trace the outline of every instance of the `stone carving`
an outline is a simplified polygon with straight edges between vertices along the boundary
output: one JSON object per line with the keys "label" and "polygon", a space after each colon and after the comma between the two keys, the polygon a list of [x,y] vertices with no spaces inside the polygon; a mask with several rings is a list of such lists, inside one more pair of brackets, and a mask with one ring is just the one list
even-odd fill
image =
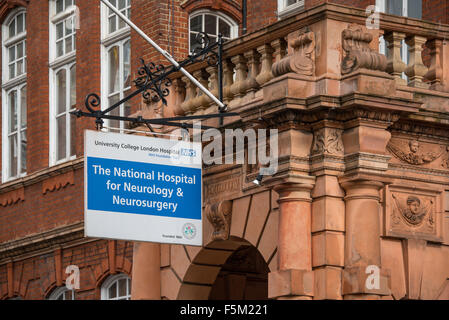
{"label": "stone carving", "polygon": [[226,240],[229,238],[231,218],[232,212],[232,201],[226,200],[211,205],[207,205],[205,210],[207,218],[214,227],[214,231],[212,236],[213,240]]}
{"label": "stone carving", "polygon": [[341,130],[336,129],[332,128],[324,128],[317,131],[314,136],[314,141],[311,154],[313,155],[318,154],[343,155],[344,151],[341,133]]}
{"label": "stone carving", "polygon": [[436,152],[419,152],[420,148],[420,143],[416,140],[411,140],[408,144],[408,150],[404,151],[404,147],[402,142],[402,146],[395,145],[391,140],[387,146],[387,149],[396,157],[401,160],[410,164],[419,165],[430,163],[434,161],[440,157],[443,153],[443,149],[441,146],[439,151],[435,153]]}
{"label": "stone carving", "polygon": [[[418,197],[411,195],[407,197],[405,203],[401,203],[397,197],[393,193],[392,196],[394,200],[397,208],[406,222],[414,226],[419,225],[423,222],[425,217],[430,211],[431,206],[433,203],[431,199],[428,204],[421,203],[421,201]],[[432,218],[431,213],[427,219],[430,226],[434,224],[433,216]],[[395,224],[398,224],[397,217],[394,217]]]}
{"label": "stone carving", "polygon": [[371,49],[369,45],[373,39],[373,35],[367,32],[364,32],[361,27],[351,27],[342,31],[342,46],[344,51],[344,55],[341,68],[341,74],[347,74],[356,71],[357,69],[364,68],[374,70],[385,71],[387,66],[387,60],[385,56]]}
{"label": "stone carving", "polygon": [[313,76],[315,73],[315,34],[312,32],[307,30],[302,34],[300,34],[298,38],[291,42],[291,46],[294,50],[293,53],[288,55],[273,65],[272,70],[274,76],[277,77],[290,72],[294,72],[302,75]]}
{"label": "stone carving", "polygon": [[420,189],[418,185],[414,187],[391,185],[387,187],[386,195],[385,218],[385,235],[405,239],[419,239],[438,242],[442,241],[442,194],[441,190]]}
{"label": "stone carving", "polygon": [[[448,154],[443,160],[441,164],[442,167],[446,169],[449,169],[449,153]],[[448,152],[449,152],[449,147],[448,145],[446,148],[447,153]]]}

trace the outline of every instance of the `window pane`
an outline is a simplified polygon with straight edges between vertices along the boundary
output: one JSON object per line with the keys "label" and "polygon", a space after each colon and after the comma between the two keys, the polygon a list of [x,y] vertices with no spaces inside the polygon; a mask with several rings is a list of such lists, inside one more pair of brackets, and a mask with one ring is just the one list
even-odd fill
{"label": "window pane", "polygon": [[[117,94],[109,98],[109,107],[118,102],[119,100],[119,94]],[[109,125],[114,128],[116,128],[120,127],[120,122],[117,120],[109,120]],[[120,115],[120,109],[119,107],[108,113],[111,115],[121,116]]]}
{"label": "window pane", "polygon": [[126,6],[126,0],[119,0],[119,4],[118,9],[121,10],[125,8]]}
{"label": "window pane", "polygon": [[18,34],[24,31],[24,14],[20,14],[17,18],[17,34]]}
{"label": "window pane", "polygon": [[60,40],[60,41],[56,43],[57,51],[57,55],[58,57],[63,55],[64,53],[63,44],[63,40]]}
{"label": "window pane", "polygon": [[13,46],[9,48],[9,61],[11,62],[15,60],[16,59],[15,50],[16,52],[15,48],[17,47]]}
{"label": "window pane", "polygon": [[[124,109],[123,116],[128,117],[131,113],[131,107],[129,99],[123,106]],[[125,97],[130,95],[131,93],[131,89],[128,90],[124,92],[124,94]]]}
{"label": "window pane", "polygon": [[109,289],[109,298],[111,299],[116,297],[117,295],[117,291],[116,282],[114,282],[114,283]]}
{"label": "window pane", "polygon": [[10,177],[18,176],[17,175],[17,168],[18,164],[17,159],[18,155],[17,144],[17,134],[15,134],[9,137],[9,171]]}
{"label": "window pane", "polygon": [[201,15],[190,19],[190,30],[193,31],[201,32],[202,30],[202,15]]}
{"label": "window pane", "polygon": [[76,65],[74,65],[70,70],[70,109],[72,109],[76,107]]}
{"label": "window pane", "polygon": [[119,297],[123,297],[127,295],[127,279],[120,279],[118,283],[119,287]]}
{"label": "window pane", "polygon": [[57,160],[65,159],[66,155],[66,119],[65,115],[63,115],[58,118],[57,119]]}
{"label": "window pane", "polygon": [[26,86],[21,89],[21,99],[20,103],[21,113],[21,128],[25,128],[27,125],[27,90]]}
{"label": "window pane", "polygon": [[65,0],[65,9],[66,9],[72,5],[73,4],[73,0]]}
{"label": "window pane", "polygon": [[66,54],[69,53],[73,50],[72,45],[72,37],[69,37],[65,39],[65,52]]}
{"label": "window pane", "polygon": [[196,48],[201,48],[202,46],[201,44],[196,41],[196,38],[197,34],[195,33],[190,33],[190,49],[192,53]]}
{"label": "window pane", "polygon": [[25,173],[27,168],[26,162],[27,152],[27,141],[26,130],[23,130],[21,133],[21,173]]}
{"label": "window pane", "polygon": [[22,42],[18,44],[17,45],[17,58],[19,58],[23,57],[24,53],[24,51],[23,42]]}
{"label": "window pane", "polygon": [[13,63],[14,64],[10,64],[9,67],[9,71],[10,79],[14,78],[15,76],[15,64]]}
{"label": "window pane", "polygon": [[19,76],[23,74],[24,72],[24,66],[23,64],[24,60],[21,60],[17,62],[17,76]]}
{"label": "window pane", "polygon": [[205,15],[205,31],[207,34],[211,34],[216,35],[216,34],[217,20],[216,22],[217,17],[215,16],[209,15]]}
{"label": "window pane", "polygon": [[287,6],[295,4],[297,1],[298,0],[288,0],[286,1],[287,3],[286,4]]}
{"label": "window pane", "polygon": [[408,0],[408,16],[412,18],[422,19],[422,0]]}
{"label": "window pane", "polygon": [[402,16],[403,11],[402,4],[402,0],[386,0],[386,13],[395,14],[393,15],[398,15]]}
{"label": "window pane", "polygon": [[72,17],[68,19],[66,19],[64,25],[65,23],[65,35],[69,35],[69,34],[73,33],[74,20],[73,20],[74,18]]}
{"label": "window pane", "polygon": [[123,84],[123,88],[126,88],[130,86],[130,41],[126,41],[123,46],[123,56],[124,54],[123,61],[123,79],[124,83]]}
{"label": "window pane", "polygon": [[63,22],[56,24],[56,37],[57,39],[61,39],[64,35],[64,24]]}
{"label": "window pane", "polygon": [[71,156],[76,155],[76,117],[69,115],[70,117],[70,154]]}
{"label": "window pane", "polygon": [[18,123],[17,114],[18,110],[17,109],[17,91],[13,91],[8,94],[9,113],[9,132],[11,133],[16,131],[17,129],[17,121]]}
{"label": "window pane", "polygon": [[117,18],[119,22],[118,29],[122,29],[122,28],[126,27],[126,24],[121,18],[117,17]]}
{"label": "window pane", "polygon": [[57,98],[56,100],[58,105],[57,108],[57,115],[66,111],[66,90],[67,92],[66,85],[66,71],[67,70],[63,69],[57,73],[56,78],[56,88]]}
{"label": "window pane", "polygon": [[109,51],[109,93],[111,93],[119,91],[119,48],[120,47],[116,46]]}
{"label": "window pane", "polygon": [[223,37],[230,38],[231,36],[231,29],[230,25],[225,22],[224,20],[220,19],[219,20],[219,33],[221,33]]}
{"label": "window pane", "polygon": [[16,26],[16,21],[15,19],[10,23],[9,28],[9,36],[10,38],[16,35],[16,31],[15,24]]}
{"label": "window pane", "polygon": [[56,13],[62,12],[64,10],[63,5],[63,0],[57,0],[56,3]]}
{"label": "window pane", "polygon": [[117,16],[113,15],[115,16],[110,17],[109,20],[109,33],[114,33],[112,32],[116,31],[116,24]]}

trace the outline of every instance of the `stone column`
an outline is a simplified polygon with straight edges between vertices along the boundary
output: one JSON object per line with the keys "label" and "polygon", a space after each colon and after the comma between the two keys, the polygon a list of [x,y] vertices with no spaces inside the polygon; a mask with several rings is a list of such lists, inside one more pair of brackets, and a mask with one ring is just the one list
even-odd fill
{"label": "stone column", "polygon": [[131,294],[132,300],[160,300],[161,296],[161,276],[160,272],[161,254],[160,244],[143,242],[135,242],[133,252],[132,283],[132,290]]}
{"label": "stone column", "polygon": [[367,276],[366,267],[373,265],[381,269],[380,232],[380,197],[379,192],[384,184],[378,181],[362,180],[342,182],[342,186],[346,192],[345,200],[346,210],[346,230],[345,253],[345,269],[343,291],[345,299],[378,299],[381,295],[372,293],[366,285]]}
{"label": "stone column", "polygon": [[[387,129],[393,119],[389,121],[378,121],[382,119],[388,119],[388,114],[368,114],[358,113],[361,119],[351,121],[345,124],[347,128],[343,134],[343,139],[345,154],[346,170],[345,175],[340,177],[339,181],[346,194],[344,198],[345,204],[345,252],[343,278],[343,299],[379,299],[383,296],[390,294],[388,279],[381,265],[381,237],[380,222],[382,210],[380,202],[380,191],[387,183],[391,182],[385,174],[388,169],[388,163],[390,156],[386,154],[386,146],[392,135]],[[375,286],[372,287],[373,269],[377,272]],[[368,120],[368,115],[378,122]]]}
{"label": "stone column", "polygon": [[291,183],[286,183],[277,186],[273,189],[279,194],[279,220],[278,243],[278,271],[269,273],[269,298],[286,299],[312,299],[314,284],[314,279],[312,270],[311,231],[311,198],[310,193],[313,187],[313,184]]}

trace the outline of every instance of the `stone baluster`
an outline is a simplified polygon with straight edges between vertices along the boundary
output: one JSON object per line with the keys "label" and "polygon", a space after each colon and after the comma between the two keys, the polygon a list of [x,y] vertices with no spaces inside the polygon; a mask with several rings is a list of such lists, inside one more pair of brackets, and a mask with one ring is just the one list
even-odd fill
{"label": "stone baluster", "polygon": [[419,36],[414,35],[406,38],[406,42],[409,47],[409,62],[408,66],[405,71],[406,74],[409,78],[408,86],[425,88],[429,86],[423,82],[423,79],[427,72],[427,67],[423,64],[422,57],[423,46],[426,42],[426,38]]}
{"label": "stone baluster", "polygon": [[388,53],[387,67],[386,71],[394,76],[397,84],[403,85],[407,85],[406,80],[402,78],[402,74],[405,70],[407,68],[406,64],[402,61],[401,54],[402,44],[402,40],[404,40],[406,35],[404,33],[396,32],[390,32],[384,35],[384,39],[387,41]]}
{"label": "stone baluster", "polygon": [[175,94],[174,101],[173,110],[175,115],[180,115],[178,116],[184,115],[184,111],[181,106],[185,98],[186,92],[185,83],[180,79],[182,78],[178,78],[174,80],[173,81],[173,90],[174,96]]}
{"label": "stone baluster", "polygon": [[[202,114],[207,107],[208,105],[211,101],[211,99],[207,96],[198,88],[196,88],[196,98],[194,98],[193,103],[193,112],[197,114]],[[208,88],[208,75],[204,69],[201,69],[194,72],[193,75],[204,87]]]}
{"label": "stone baluster", "polygon": [[190,115],[193,113],[192,106],[193,108],[192,102],[196,95],[196,88],[195,84],[186,77],[182,77],[182,81],[187,84],[186,85],[186,93],[184,102],[181,104],[181,108],[184,112],[185,115]]}
{"label": "stone baluster", "polygon": [[225,104],[228,105],[232,99],[233,98],[233,94],[231,90],[231,88],[233,84],[234,78],[233,79],[234,71],[234,66],[230,60],[224,60],[223,63],[223,99]]}
{"label": "stone baluster", "polygon": [[242,97],[243,97],[246,91],[247,66],[247,62],[243,54],[241,54],[231,58],[232,63],[235,65],[236,75],[235,81],[231,87],[231,91],[233,94],[234,98],[229,104],[230,108],[232,108],[239,105]]}
{"label": "stone baluster", "polygon": [[284,38],[280,38],[271,42],[271,46],[274,50],[275,63],[283,59],[287,54],[287,43],[285,39]]}
{"label": "stone baluster", "polygon": [[272,70],[271,72],[273,61],[273,54],[274,50],[273,49],[268,43],[264,45],[257,48],[258,53],[261,55],[261,70],[259,74],[256,78],[256,80],[260,86],[270,81],[273,77]]}
{"label": "stone baluster", "polygon": [[246,92],[250,94],[250,98],[254,98],[255,93],[259,87],[259,85],[256,80],[257,75],[259,71],[259,65],[260,67],[259,60],[260,56],[258,52],[254,49],[244,53],[244,55],[247,60],[248,70],[247,78],[245,82]]}
{"label": "stone baluster", "polygon": [[443,41],[439,39],[432,39],[427,42],[427,45],[430,50],[431,62],[429,69],[425,76],[425,79],[429,80],[430,84],[430,88],[433,90],[442,90],[443,68],[442,69],[443,64],[442,59],[442,51]]}
{"label": "stone baluster", "polygon": [[[209,79],[208,81],[209,85],[209,89],[214,96],[218,97],[218,68],[214,66],[210,66],[206,68],[206,71],[209,75]],[[208,107],[205,113],[212,113],[217,110],[216,107],[215,103],[213,102],[209,99],[210,103],[209,102]]]}

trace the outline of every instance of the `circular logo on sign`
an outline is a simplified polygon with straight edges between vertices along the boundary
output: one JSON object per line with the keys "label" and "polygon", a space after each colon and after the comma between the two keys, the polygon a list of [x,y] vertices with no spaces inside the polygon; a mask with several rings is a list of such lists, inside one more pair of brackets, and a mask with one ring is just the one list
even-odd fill
{"label": "circular logo on sign", "polygon": [[189,223],[185,223],[183,227],[183,236],[188,239],[192,239],[196,236],[197,230],[196,232],[196,228],[193,224]]}

